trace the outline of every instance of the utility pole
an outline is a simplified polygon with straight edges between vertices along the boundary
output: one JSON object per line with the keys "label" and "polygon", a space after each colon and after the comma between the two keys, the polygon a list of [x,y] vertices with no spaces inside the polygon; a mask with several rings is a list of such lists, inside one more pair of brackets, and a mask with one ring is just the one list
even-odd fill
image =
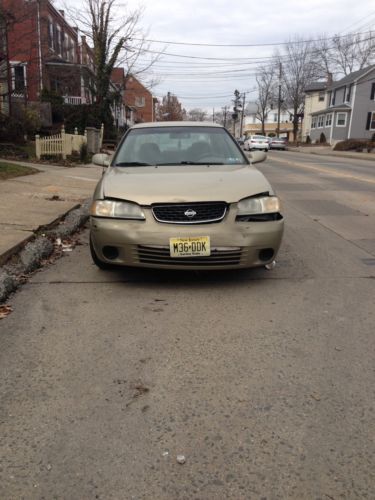
{"label": "utility pole", "polygon": [[227,106],[223,106],[225,107],[221,109],[223,109],[223,126],[226,127],[227,115]]}
{"label": "utility pole", "polygon": [[213,108],[212,121],[215,122],[215,108]]}
{"label": "utility pole", "polygon": [[277,131],[277,137],[281,136],[280,135],[280,124],[281,104],[281,88],[282,68],[282,64],[280,61],[279,66],[279,77],[278,96],[278,112]]}
{"label": "utility pole", "polygon": [[243,126],[244,116],[245,102],[246,92],[243,92],[242,98],[243,96],[242,107],[241,115],[240,132],[240,137],[242,140],[243,132]]}

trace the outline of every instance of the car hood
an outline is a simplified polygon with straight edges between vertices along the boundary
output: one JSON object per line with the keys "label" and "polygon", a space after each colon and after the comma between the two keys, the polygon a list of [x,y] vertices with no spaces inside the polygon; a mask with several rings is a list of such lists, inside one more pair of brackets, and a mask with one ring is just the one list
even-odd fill
{"label": "car hood", "polygon": [[141,205],[150,205],[154,203],[174,203],[204,201],[224,201],[228,203],[236,202],[246,197],[268,191],[272,194],[272,188],[261,172],[251,165],[218,165],[212,166],[181,165],[177,166],[139,167],[110,167],[102,178],[101,188],[97,194],[104,197],[133,201]]}

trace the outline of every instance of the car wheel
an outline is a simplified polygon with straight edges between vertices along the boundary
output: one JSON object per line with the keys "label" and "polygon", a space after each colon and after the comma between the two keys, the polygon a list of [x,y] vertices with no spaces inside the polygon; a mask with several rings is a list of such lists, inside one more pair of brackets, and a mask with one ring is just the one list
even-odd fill
{"label": "car wheel", "polygon": [[104,270],[109,270],[114,268],[115,266],[114,264],[110,264],[100,260],[95,251],[92,243],[91,236],[90,239],[90,251],[92,259],[94,263],[99,269]]}

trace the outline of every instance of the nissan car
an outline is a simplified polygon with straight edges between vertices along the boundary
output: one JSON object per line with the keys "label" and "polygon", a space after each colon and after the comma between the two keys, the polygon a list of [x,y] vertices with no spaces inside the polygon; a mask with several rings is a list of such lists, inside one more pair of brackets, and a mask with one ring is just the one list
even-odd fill
{"label": "nissan car", "polygon": [[[104,173],[95,190],[90,213],[90,248],[94,263],[102,269],[118,266],[129,266],[171,269],[231,269],[273,265],[281,243],[284,223],[279,200],[266,178],[254,165],[227,130],[219,124],[196,122],[154,122],[135,125],[127,131],[113,156],[102,154],[94,155],[93,162],[104,167]],[[253,153],[262,156],[266,153]]]}

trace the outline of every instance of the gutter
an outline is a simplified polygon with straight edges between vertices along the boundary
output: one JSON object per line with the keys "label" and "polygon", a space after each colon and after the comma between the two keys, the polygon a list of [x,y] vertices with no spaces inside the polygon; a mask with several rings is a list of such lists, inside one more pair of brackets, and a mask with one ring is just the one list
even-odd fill
{"label": "gutter", "polygon": [[348,132],[348,138],[349,140],[351,135],[352,121],[354,112],[355,96],[356,98],[357,81],[354,85],[353,94],[353,99],[352,106],[351,104],[352,109],[350,117],[349,127]]}
{"label": "gutter", "polygon": [[38,49],[39,69],[39,80],[40,93],[42,93],[43,89],[43,77],[42,60],[41,39],[40,17],[40,0],[37,0],[37,20],[38,40]]}

